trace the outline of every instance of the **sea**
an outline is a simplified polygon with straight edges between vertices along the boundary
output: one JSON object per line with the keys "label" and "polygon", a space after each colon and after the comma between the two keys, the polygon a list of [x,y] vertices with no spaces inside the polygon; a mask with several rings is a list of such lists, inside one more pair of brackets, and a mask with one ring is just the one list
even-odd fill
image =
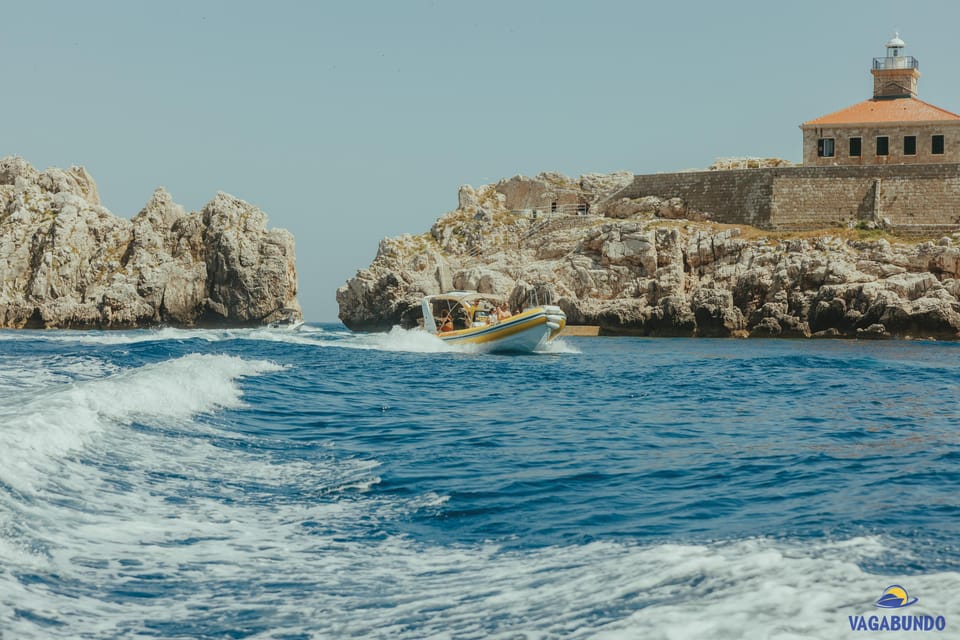
{"label": "sea", "polygon": [[960,638],[960,343],[928,341],[770,340],[564,337],[536,355],[490,355],[454,348],[416,330],[357,335],[336,324],[308,324],[297,330],[0,331],[0,639],[7,640],[168,638],[213,639],[709,639]]}

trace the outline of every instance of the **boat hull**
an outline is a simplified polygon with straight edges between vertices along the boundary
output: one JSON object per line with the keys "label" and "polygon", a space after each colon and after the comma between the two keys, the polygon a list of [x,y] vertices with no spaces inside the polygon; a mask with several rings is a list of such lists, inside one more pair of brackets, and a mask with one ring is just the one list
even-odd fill
{"label": "boat hull", "polygon": [[543,347],[545,343],[558,335],[565,325],[567,319],[558,306],[543,306],[534,308],[500,321],[496,324],[469,328],[456,331],[437,334],[443,341],[452,344],[473,346],[478,350],[486,352],[532,352]]}

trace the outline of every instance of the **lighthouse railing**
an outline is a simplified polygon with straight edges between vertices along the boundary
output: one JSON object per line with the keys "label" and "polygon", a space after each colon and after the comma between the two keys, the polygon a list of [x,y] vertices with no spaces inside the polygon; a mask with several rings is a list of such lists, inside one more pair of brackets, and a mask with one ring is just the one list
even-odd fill
{"label": "lighthouse railing", "polygon": [[912,56],[898,56],[894,57],[879,57],[873,59],[873,69],[877,70],[898,69],[919,69],[919,63],[917,59]]}

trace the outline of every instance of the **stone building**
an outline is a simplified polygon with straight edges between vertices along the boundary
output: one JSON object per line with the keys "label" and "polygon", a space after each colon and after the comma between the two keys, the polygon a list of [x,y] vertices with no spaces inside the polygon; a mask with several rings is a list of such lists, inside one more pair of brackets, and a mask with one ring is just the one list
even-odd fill
{"label": "stone building", "polygon": [[887,43],[887,56],[873,60],[873,98],[800,125],[803,133],[803,166],[728,167],[712,170],[625,176],[622,187],[585,196],[587,184],[550,173],[533,180],[520,177],[496,185],[507,209],[516,210],[603,214],[615,206],[619,214],[626,210],[646,211],[648,196],[679,202],[670,215],[695,214],[718,222],[781,230],[821,229],[859,225],[888,228],[902,235],[931,236],[960,230],[960,116],[918,99],[919,63],[914,57],[903,55],[904,43],[897,35]]}
{"label": "stone building", "polygon": [[849,107],[803,123],[803,166],[960,163],[960,116],[920,100],[917,96],[919,64],[915,57],[902,55],[905,44],[898,34],[886,44],[886,57],[874,58],[871,73],[874,79],[873,97]]}

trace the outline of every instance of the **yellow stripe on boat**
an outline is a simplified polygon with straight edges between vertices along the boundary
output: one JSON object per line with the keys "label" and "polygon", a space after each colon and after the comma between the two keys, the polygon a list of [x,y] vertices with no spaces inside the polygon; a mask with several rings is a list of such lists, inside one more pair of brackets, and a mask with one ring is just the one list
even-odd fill
{"label": "yellow stripe on boat", "polygon": [[480,300],[489,305],[491,297],[500,301],[503,298],[475,292],[459,291],[423,297],[422,304],[424,326],[439,325],[433,303],[443,304],[443,318],[451,318],[454,309],[459,307],[467,321],[473,320],[476,325],[450,331],[437,331],[432,333],[449,344],[481,346],[483,351],[522,352],[534,351],[559,334],[566,325],[566,316],[560,307],[552,305],[537,306],[490,324],[476,322],[486,308],[476,301]]}
{"label": "yellow stripe on boat", "polygon": [[546,315],[542,310],[534,309],[500,321],[496,324],[479,327],[475,327],[444,333],[439,336],[444,340],[452,342],[483,343],[501,339],[540,325],[544,325],[548,322]]}

